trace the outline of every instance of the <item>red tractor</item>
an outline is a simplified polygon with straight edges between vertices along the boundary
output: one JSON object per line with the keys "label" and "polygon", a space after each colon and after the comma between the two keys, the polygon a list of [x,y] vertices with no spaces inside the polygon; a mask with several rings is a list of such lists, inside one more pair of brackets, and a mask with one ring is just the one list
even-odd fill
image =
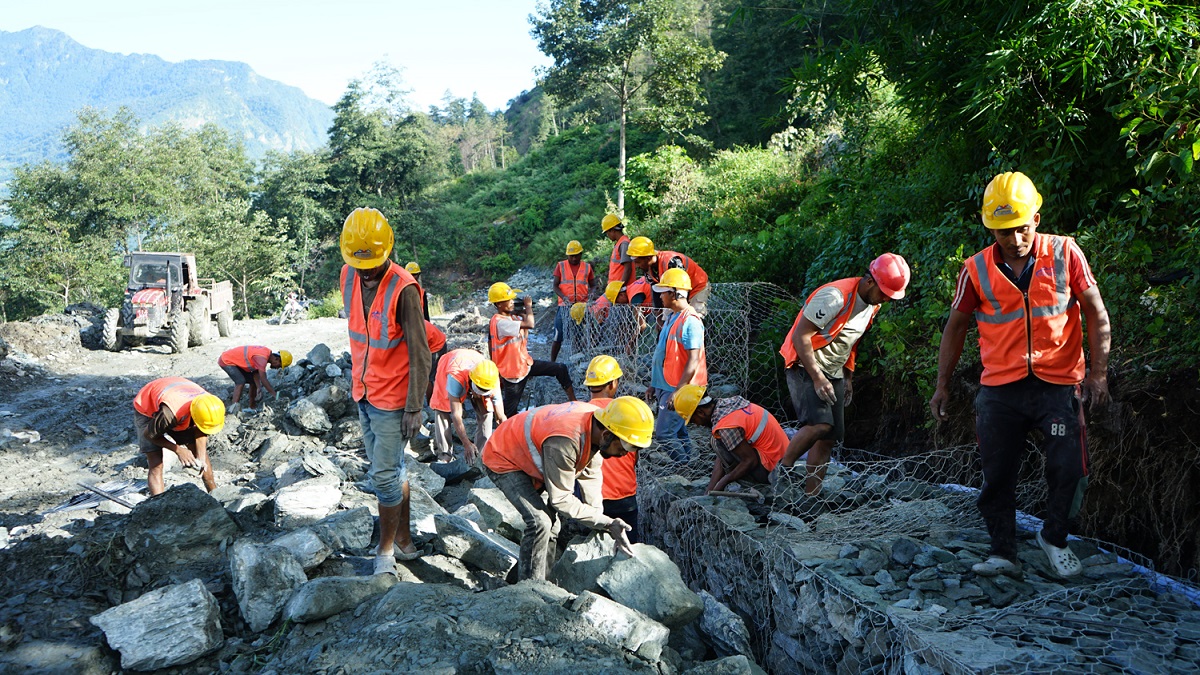
{"label": "red tractor", "polygon": [[211,323],[215,319],[220,337],[231,335],[233,296],[231,282],[197,278],[194,254],[167,252],[135,252],[125,256],[124,264],[131,269],[124,304],[120,309],[109,309],[106,315],[103,333],[103,346],[110,351],[118,351],[127,346],[141,346],[149,337],[164,336],[174,353],[182,353],[190,346],[200,346],[209,340]]}

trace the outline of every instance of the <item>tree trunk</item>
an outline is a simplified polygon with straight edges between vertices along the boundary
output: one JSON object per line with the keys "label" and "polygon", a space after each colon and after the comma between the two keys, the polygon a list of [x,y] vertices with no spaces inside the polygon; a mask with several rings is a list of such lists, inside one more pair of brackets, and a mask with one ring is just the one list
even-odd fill
{"label": "tree trunk", "polygon": [[626,141],[627,101],[622,99],[620,107],[620,129],[619,150],[618,173],[617,202],[616,207],[618,216],[624,219],[624,187],[626,171]]}
{"label": "tree trunk", "polygon": [[248,304],[246,291],[248,283],[244,272],[241,276],[241,292],[243,304],[244,319],[249,319],[250,317],[248,310]]}

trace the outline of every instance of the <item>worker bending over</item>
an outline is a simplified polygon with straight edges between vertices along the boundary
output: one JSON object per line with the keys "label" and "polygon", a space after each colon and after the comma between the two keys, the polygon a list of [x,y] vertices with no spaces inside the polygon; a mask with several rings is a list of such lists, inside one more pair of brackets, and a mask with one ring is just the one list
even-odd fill
{"label": "worker bending over", "polygon": [[716,454],[713,471],[705,493],[724,490],[727,485],[735,481],[746,481],[764,484],[769,482],[769,475],[781,459],[788,444],[788,437],[778,421],[769,411],[738,396],[716,399],[706,395],[706,387],[698,385],[684,385],[675,396],[673,402],[674,409],[687,422],[710,428],[713,436],[712,444]]}
{"label": "worker bending over", "polygon": [[140,451],[146,455],[148,467],[148,486],[151,497],[165,491],[163,463],[163,450],[173,451],[185,467],[199,469],[206,490],[211,493],[216,487],[212,468],[207,451],[207,437],[219,432],[224,427],[225,407],[219,398],[209,393],[199,385],[182,377],[167,377],[153,380],[141,388],[133,400],[135,432]]}
{"label": "worker bending over", "polygon": [[276,352],[265,346],[243,346],[230,349],[222,353],[218,359],[218,365],[230,378],[234,384],[230,405],[239,403],[244,385],[249,384],[249,407],[252,407],[262,400],[264,394],[259,390],[260,386],[278,399],[278,394],[269,382],[266,373],[268,366],[277,369],[289,367],[293,360],[291,353],[284,350]]}
{"label": "worker bending over", "polygon": [[[625,396],[614,400],[602,409],[589,403],[571,402],[544,406],[523,412],[500,425],[484,447],[483,462],[491,479],[520,513],[525,523],[518,564],[518,580],[535,579],[544,580],[553,560],[562,517],[571,518],[595,530],[606,531],[614,538],[617,551],[633,555],[627,534],[631,527],[622,520],[606,516],[601,509],[602,458],[620,456],[649,446],[652,438],[653,416],[648,406],[637,398]],[[582,496],[582,501],[573,494],[577,478]]]}
{"label": "worker bending over", "polygon": [[569,401],[575,401],[576,397],[567,366],[549,361],[535,361],[529,353],[527,347],[528,332],[536,326],[533,313],[532,302],[528,296],[523,298],[523,315],[516,315],[514,301],[520,291],[511,288],[503,282],[497,282],[488,289],[488,300],[495,305],[497,314],[492,317],[489,326],[489,348],[491,359],[497,364],[502,381],[501,386],[506,417],[512,417],[516,415],[528,378],[542,376],[554,376],[562,387]]}
{"label": "worker bending over", "polygon": [[858,345],[884,302],[903,298],[911,275],[907,262],[900,255],[885,253],[874,260],[863,277],[846,278],[825,284],[810,294],[794,322],[780,350],[785,362],[785,373],[792,404],[802,427],[792,438],[776,473],[786,473],[803,454],[807,453],[805,488],[807,495],[816,495],[820,490],[833,447],[844,440],[844,408],[852,400],[852,380]]}
{"label": "worker bending over", "polygon": [[[1086,431],[1082,404],[1102,405],[1108,402],[1107,366],[1110,344],[1109,318],[1092,272],[1081,250],[1071,237],[1038,233],[1042,198],[1028,176],[1017,172],[997,175],[985,189],[981,218],[996,242],[964,261],[949,318],[940,345],[936,388],[929,407],[938,422],[948,420],[949,380],[960,357],[972,315],[978,328],[982,365],[981,387],[976,397],[976,432],[984,479],[977,503],[992,539],[989,559],[973,566],[978,575],[1018,573],[1015,514],[1018,474],[1029,430],[1042,430],[1048,492],[1045,523],[1036,538],[1055,572],[1064,578],[1078,574],[1082,565],[1067,543],[1068,521],[1080,507],[1087,474]],[[1081,313],[1087,320],[1091,370],[1085,367]]]}
{"label": "worker bending over", "polygon": [[[588,302],[592,288],[596,284],[592,265],[582,260],[583,248],[579,241],[571,240],[566,247],[567,259],[557,263],[553,271],[554,291],[558,298],[558,304],[555,316],[550,361],[555,362],[560,351],[571,309],[575,305]],[[583,347],[578,339],[579,331],[575,331],[576,350]]]}
{"label": "worker bending over", "polygon": [[[638,519],[636,465],[639,453],[635,450],[619,457],[605,457],[603,464],[602,498],[604,515],[616,519],[620,519],[630,525],[628,539],[635,544],[640,541]],[[589,363],[585,376],[585,383],[591,395],[589,402],[603,409],[616,398],[623,372],[616,359],[608,355],[598,355]]]}
{"label": "worker bending over", "polygon": [[[471,349],[456,349],[446,354],[439,364],[435,379],[434,391],[430,406],[435,412],[435,428],[434,439],[440,463],[454,460],[452,430],[456,433],[464,448],[464,458],[467,464],[474,465],[478,458],[478,451],[491,436],[493,416],[501,423],[506,419],[501,396],[499,372],[495,363]],[[463,413],[467,400],[472,405],[478,423],[473,443],[467,433]]]}
{"label": "worker bending over", "polygon": [[673,268],[667,270],[653,289],[668,312],[661,328],[652,361],[651,387],[646,390],[646,398],[656,397],[658,413],[655,438],[668,444],[668,453],[675,461],[687,461],[690,456],[691,445],[684,420],[670,408],[670,401],[680,387],[687,384],[707,385],[707,366],[704,342],[704,326],[702,320],[688,302],[691,280],[683,269]]}
{"label": "worker bending over", "polygon": [[[704,269],[689,257],[674,251],[657,251],[649,238],[640,236],[634,238],[630,243],[628,251],[637,270],[643,272],[651,285],[658,284],[669,269],[681,269],[686,273],[691,281],[689,302],[694,310],[701,316],[707,313],[707,300],[709,296],[708,276]],[[665,307],[656,302],[655,307]]]}

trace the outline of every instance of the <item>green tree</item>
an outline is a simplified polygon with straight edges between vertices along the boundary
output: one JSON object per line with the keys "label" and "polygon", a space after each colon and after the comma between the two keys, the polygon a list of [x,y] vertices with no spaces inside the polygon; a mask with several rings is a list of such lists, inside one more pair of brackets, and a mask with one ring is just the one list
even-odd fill
{"label": "green tree", "polygon": [[336,227],[335,219],[323,204],[323,198],[330,188],[326,181],[328,170],[320,154],[297,151],[288,155],[273,152],[267,154],[258,171],[253,200],[253,209],[266,213],[273,222],[286,224],[286,234],[292,246],[292,262],[299,273],[299,285],[304,288],[306,274],[314,269],[314,258],[324,246],[331,245],[331,240],[318,238],[317,231],[330,232]]}
{"label": "green tree", "polygon": [[552,0],[530,19],[540,49],[554,60],[554,64],[542,71],[542,85],[548,93],[565,102],[576,102],[590,96],[601,96],[616,104],[620,133],[617,173],[617,210],[623,212],[626,165],[626,126],[629,121],[677,134],[707,121],[700,107],[706,102],[700,81],[703,74],[720,68],[724,55],[706,42],[698,8],[690,3],[667,0]]}

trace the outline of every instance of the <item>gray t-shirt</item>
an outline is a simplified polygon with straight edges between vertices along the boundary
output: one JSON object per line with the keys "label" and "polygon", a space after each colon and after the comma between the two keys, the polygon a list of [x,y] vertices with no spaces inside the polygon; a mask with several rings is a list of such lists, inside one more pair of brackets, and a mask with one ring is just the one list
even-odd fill
{"label": "gray t-shirt", "polygon": [[[874,306],[867,303],[856,293],[854,309],[835,340],[814,352],[816,362],[821,371],[829,378],[843,378],[843,369],[854,346],[865,332],[874,314]],[[841,291],[831,286],[818,291],[805,305],[802,313],[810,322],[822,329],[829,325],[844,307],[845,299]]]}

